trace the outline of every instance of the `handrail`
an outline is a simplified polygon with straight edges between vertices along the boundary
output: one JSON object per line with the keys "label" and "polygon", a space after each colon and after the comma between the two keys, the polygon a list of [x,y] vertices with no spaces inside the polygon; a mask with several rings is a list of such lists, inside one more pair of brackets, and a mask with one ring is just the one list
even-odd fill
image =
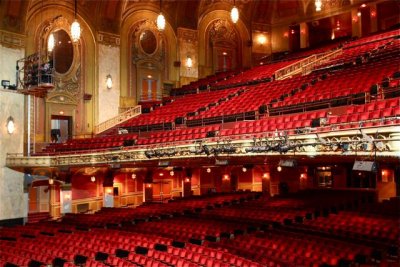
{"label": "handrail", "polygon": [[293,63],[278,70],[274,72],[275,78],[275,80],[280,80],[284,79],[288,76],[296,74],[300,72],[301,72],[303,66],[315,61],[316,59],[317,61],[317,57],[316,55],[312,55],[308,57]]}
{"label": "handrail", "polygon": [[318,66],[330,59],[342,53],[342,48],[332,51],[334,52],[330,52],[319,54],[315,54],[296,62],[282,68],[274,72],[275,80],[281,80],[293,75],[301,73],[305,75],[312,71],[315,66]]}
{"label": "handrail", "polygon": [[328,52],[318,57],[317,58],[314,62],[310,62],[310,63],[303,66],[302,69],[302,75],[305,75],[309,73],[316,67],[321,65],[332,58],[333,58],[341,54],[342,54],[343,50],[342,48],[339,48],[330,53]]}
{"label": "handrail", "polygon": [[141,114],[141,105],[136,105],[138,106],[133,107],[126,111],[114,117],[95,126],[95,134],[98,134],[107,130],[123,122],[128,120]]}

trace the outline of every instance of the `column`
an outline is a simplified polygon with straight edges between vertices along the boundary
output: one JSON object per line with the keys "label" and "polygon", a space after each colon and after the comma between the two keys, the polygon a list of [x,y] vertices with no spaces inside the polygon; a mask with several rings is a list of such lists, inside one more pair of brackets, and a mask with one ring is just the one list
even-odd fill
{"label": "column", "polygon": [[361,11],[360,14],[357,8],[353,8],[351,11],[352,23],[352,37],[361,37],[361,16],[358,15],[361,14]]}
{"label": "column", "polygon": [[377,13],[377,7],[376,3],[371,3],[370,5],[369,3],[370,9],[370,25],[371,27],[370,32],[372,33],[377,32],[378,28]]}
{"label": "column", "polygon": [[60,186],[60,210],[61,216],[65,215],[67,213],[71,213],[72,211],[72,187],[71,183],[67,183]]}
{"label": "column", "polygon": [[308,24],[305,22],[301,23],[300,24],[300,47],[301,49],[309,47],[309,35]]}

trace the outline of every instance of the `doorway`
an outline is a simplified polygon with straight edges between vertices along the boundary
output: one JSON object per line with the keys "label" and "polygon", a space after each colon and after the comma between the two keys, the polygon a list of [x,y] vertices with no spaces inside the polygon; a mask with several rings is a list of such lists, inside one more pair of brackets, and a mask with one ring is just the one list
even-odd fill
{"label": "doorway", "polygon": [[67,141],[67,140],[72,138],[72,117],[68,116],[52,115],[51,118],[51,130],[50,134],[52,143],[62,143]]}

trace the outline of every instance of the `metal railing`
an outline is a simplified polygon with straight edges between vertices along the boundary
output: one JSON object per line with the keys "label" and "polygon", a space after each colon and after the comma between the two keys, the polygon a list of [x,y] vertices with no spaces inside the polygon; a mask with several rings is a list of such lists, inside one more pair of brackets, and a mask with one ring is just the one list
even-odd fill
{"label": "metal railing", "polygon": [[276,71],[275,70],[274,76],[275,74],[275,80],[281,80],[286,78],[289,76],[297,74],[302,72],[302,67],[311,63],[317,60],[317,56],[316,55],[312,55],[304,59],[298,61],[282,68]]}
{"label": "metal railing", "polygon": [[318,55],[315,61],[311,62],[310,63],[303,66],[302,67],[302,75],[305,75],[309,73],[315,69],[315,67],[317,67],[325,63],[329,60],[336,57],[341,54],[342,54],[343,50],[341,48],[339,49],[332,51],[334,52],[329,52],[327,53]]}
{"label": "metal railing", "polygon": [[95,126],[95,134],[98,134],[107,130],[123,122],[128,120],[141,114],[141,107],[142,106],[138,105],[114,117]]}

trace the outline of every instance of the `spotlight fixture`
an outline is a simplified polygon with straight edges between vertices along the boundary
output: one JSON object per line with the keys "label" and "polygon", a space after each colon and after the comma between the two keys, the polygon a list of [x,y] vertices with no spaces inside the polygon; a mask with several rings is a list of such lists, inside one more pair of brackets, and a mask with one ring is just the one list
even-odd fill
{"label": "spotlight fixture", "polygon": [[160,13],[157,18],[157,22],[156,20],[157,27],[159,31],[163,31],[164,30],[166,25],[166,21],[164,15],[162,13],[162,0],[160,0]]}
{"label": "spotlight fixture", "polygon": [[231,19],[233,23],[237,23],[237,22],[239,18],[239,12],[236,6],[235,5],[235,0],[234,0],[234,4],[232,9],[231,10]]}

